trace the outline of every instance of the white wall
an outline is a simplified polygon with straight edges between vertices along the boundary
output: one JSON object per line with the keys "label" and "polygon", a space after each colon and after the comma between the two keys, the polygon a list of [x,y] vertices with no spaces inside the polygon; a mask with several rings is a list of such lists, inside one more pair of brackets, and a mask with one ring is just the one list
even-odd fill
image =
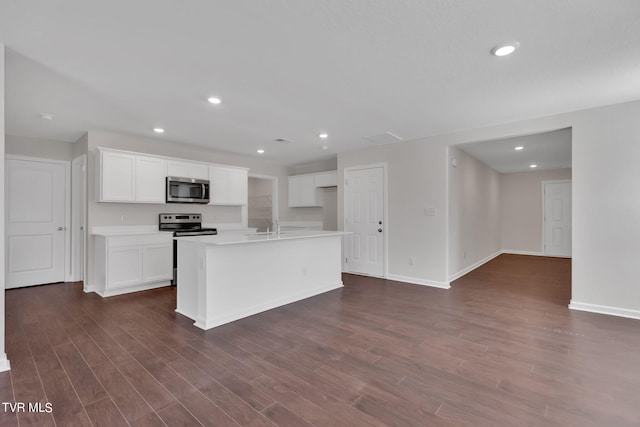
{"label": "white wall", "polygon": [[9,369],[9,363],[5,351],[5,288],[6,284],[5,275],[5,203],[4,187],[5,173],[4,167],[5,137],[5,123],[4,119],[5,115],[5,48],[3,44],[0,44],[0,150],[3,154],[3,159],[0,163],[0,261],[0,277],[2,277],[2,289],[0,292],[0,371],[4,371]]}
{"label": "white wall", "polygon": [[[469,271],[479,264],[498,254],[501,250],[500,207],[500,174],[486,165],[456,147],[449,147],[449,163],[448,167],[449,181],[449,280],[453,280]],[[452,166],[455,159],[456,167]]]}
{"label": "white wall", "polygon": [[[447,213],[446,168],[447,146],[444,141],[433,138],[378,147],[338,154],[338,226],[340,230],[344,229],[344,168],[383,162],[387,163],[387,174],[388,192],[387,196],[388,214],[387,223],[388,243],[388,277],[421,283],[428,282],[439,286],[446,285],[448,281],[447,262]],[[438,213],[434,216],[424,216],[424,209],[428,207],[434,207]],[[415,258],[415,265],[410,265],[409,257]]]}
{"label": "white wall", "polygon": [[542,229],[543,225],[542,204],[542,182],[553,180],[571,180],[571,169],[554,170],[531,171],[519,173],[500,174],[501,212],[501,234],[502,238],[501,247],[505,252],[542,255]]}

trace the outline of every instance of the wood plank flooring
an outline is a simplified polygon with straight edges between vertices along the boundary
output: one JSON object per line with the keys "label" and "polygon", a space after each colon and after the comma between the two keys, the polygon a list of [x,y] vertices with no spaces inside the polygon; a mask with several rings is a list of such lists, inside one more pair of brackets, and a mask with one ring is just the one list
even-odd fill
{"label": "wood plank flooring", "polygon": [[0,399],[4,402],[51,402],[53,412],[12,412],[0,407],[0,426],[168,426],[191,425],[222,426],[443,426],[447,425],[500,426],[640,426],[640,321],[567,310],[570,294],[570,260],[504,254],[457,281],[449,291],[345,274],[344,288],[244,319],[206,332],[193,327],[190,320],[175,313],[175,287],[103,299],[94,294],[83,294],[81,283],[67,283],[6,291],[6,349],[13,370],[0,374]]}

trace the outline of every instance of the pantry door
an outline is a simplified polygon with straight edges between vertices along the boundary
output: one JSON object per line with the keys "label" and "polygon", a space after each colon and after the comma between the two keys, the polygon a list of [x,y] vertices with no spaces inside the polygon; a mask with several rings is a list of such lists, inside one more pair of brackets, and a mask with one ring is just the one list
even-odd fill
{"label": "pantry door", "polygon": [[346,244],[345,271],[360,274],[378,277],[384,277],[385,273],[386,236],[385,199],[385,166],[380,166],[359,169],[351,168],[345,170],[345,223],[344,230],[353,233],[346,236]]}
{"label": "pantry door", "polygon": [[22,158],[6,156],[5,171],[6,217],[6,289],[64,281],[68,235],[67,229],[68,179],[68,164],[64,162]]}

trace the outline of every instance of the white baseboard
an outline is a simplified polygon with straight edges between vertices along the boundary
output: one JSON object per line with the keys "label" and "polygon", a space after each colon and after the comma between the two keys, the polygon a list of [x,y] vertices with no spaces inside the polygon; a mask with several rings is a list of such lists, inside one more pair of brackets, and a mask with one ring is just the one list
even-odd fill
{"label": "white baseboard", "polygon": [[0,353],[0,372],[4,372],[10,370],[10,364],[8,359],[7,358],[6,353]]}
{"label": "white baseboard", "polygon": [[444,289],[450,289],[450,284],[447,282],[441,282],[421,279],[412,277],[397,275],[393,275],[389,274],[391,275],[387,275],[386,279],[396,281],[426,286],[434,287]]}
{"label": "white baseboard", "polygon": [[608,306],[586,303],[579,302],[571,300],[570,304],[568,306],[570,309],[575,310],[590,312],[634,319],[640,319],[640,310],[634,310]]}
{"label": "white baseboard", "polygon": [[546,256],[541,252],[527,251],[513,250],[509,250],[503,249],[500,253],[507,254],[521,255],[538,256]]}
{"label": "white baseboard", "polygon": [[449,277],[449,282],[456,280],[461,277],[475,269],[488,262],[495,258],[503,253],[503,251],[498,251],[485,258],[471,265]]}

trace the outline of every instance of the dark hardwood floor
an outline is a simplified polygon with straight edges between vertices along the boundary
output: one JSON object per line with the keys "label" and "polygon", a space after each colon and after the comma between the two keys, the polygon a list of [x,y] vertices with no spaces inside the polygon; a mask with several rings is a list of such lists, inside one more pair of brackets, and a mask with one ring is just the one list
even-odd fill
{"label": "dark hardwood floor", "polygon": [[104,299],[94,294],[84,294],[78,282],[6,291],[6,349],[13,370],[0,374],[0,400],[7,402],[52,403],[52,413],[0,411],[0,426],[110,426],[197,425],[220,426],[382,426],[490,425],[495,426],[615,426],[640,425],[640,321],[567,310],[570,294],[570,260],[504,254],[442,290],[345,274],[344,288],[247,318],[206,332],[193,327],[190,320],[175,313],[175,288],[167,288]]}

